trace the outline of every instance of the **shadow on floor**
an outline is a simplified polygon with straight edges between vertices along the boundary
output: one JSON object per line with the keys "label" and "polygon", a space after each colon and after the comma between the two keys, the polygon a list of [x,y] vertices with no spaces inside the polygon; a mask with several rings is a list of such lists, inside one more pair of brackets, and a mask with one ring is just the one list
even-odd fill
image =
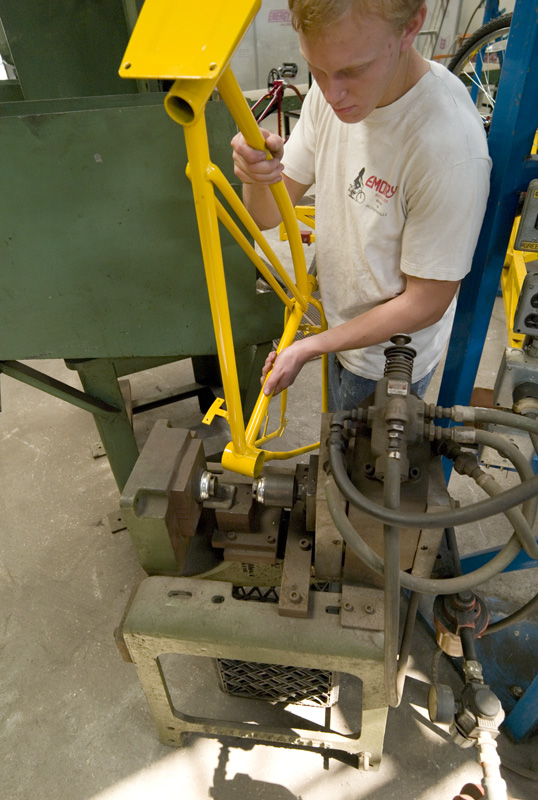
{"label": "shadow on floor", "polygon": [[227,745],[222,745],[214,775],[213,784],[209,792],[210,797],[216,800],[232,800],[239,797],[251,800],[258,798],[265,800],[301,800],[301,798],[295,795],[284,787],[278,784],[255,780],[246,774],[238,773],[229,781],[226,777],[226,767],[231,749]]}

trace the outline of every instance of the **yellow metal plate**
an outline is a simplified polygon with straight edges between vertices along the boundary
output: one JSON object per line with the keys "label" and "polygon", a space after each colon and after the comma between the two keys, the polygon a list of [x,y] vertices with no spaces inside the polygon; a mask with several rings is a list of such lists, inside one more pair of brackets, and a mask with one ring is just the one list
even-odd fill
{"label": "yellow metal plate", "polygon": [[261,0],[185,0],[145,0],[143,7],[127,48],[119,73],[123,78],[214,78],[226,67],[234,51],[260,7]]}

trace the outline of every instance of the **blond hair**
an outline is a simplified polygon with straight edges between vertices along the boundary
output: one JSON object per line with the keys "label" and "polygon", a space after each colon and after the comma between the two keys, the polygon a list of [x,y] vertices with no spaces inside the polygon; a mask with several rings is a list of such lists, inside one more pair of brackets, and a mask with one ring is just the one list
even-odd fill
{"label": "blond hair", "polygon": [[292,24],[295,30],[304,34],[309,34],[338,22],[350,11],[359,18],[363,15],[377,15],[393,25],[397,31],[402,31],[418,12],[424,4],[425,0],[288,0]]}

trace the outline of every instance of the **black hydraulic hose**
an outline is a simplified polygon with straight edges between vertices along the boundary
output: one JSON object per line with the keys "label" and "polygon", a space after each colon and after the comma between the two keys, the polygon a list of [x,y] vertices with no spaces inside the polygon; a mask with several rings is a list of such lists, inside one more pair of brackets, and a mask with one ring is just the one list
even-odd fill
{"label": "black hydraulic hose", "polygon": [[[513,560],[520,551],[520,547],[517,537],[514,533],[511,538],[494,558],[471,573],[454,578],[442,579],[424,578],[404,572],[400,572],[400,582],[401,586],[415,592],[433,595],[442,594],[453,594],[471,589],[502,572]],[[333,480],[329,478],[325,486],[328,508],[333,521],[339,532],[352,550],[374,571],[380,575],[384,575],[384,563],[382,558],[369,547],[352,525],[339,501],[340,494]],[[443,525],[445,517],[444,513],[438,515],[438,526]]]}
{"label": "black hydraulic hose", "polygon": [[448,549],[452,559],[454,576],[460,576],[463,574],[461,564],[455,531],[453,527],[447,527],[444,532]]}
{"label": "black hydraulic hose", "polygon": [[404,512],[385,508],[366,497],[354,486],[347,474],[342,451],[341,436],[334,431],[329,438],[329,459],[332,473],[339,490],[350,503],[377,519],[387,524],[430,529],[442,526],[457,526],[484,519],[519,505],[538,494],[538,474],[521,485],[511,488],[499,495],[459,509],[448,509],[442,513]]}
{"label": "black hydraulic hose", "polygon": [[465,661],[478,661],[478,657],[475,642],[475,638],[474,629],[467,627],[462,627],[459,631],[459,635],[461,640],[463,655]]}
{"label": "black hydraulic hose", "polygon": [[[480,488],[484,490],[491,498],[503,494],[503,490],[491,475],[482,470],[478,463],[476,456],[463,450],[460,444],[447,440],[441,442],[438,446],[438,453],[446,456],[453,460],[455,468],[458,473],[472,478]],[[504,513],[512,524],[522,547],[531,558],[538,559],[538,545],[529,523],[533,521],[530,515],[534,513],[533,504],[528,502],[523,505],[525,515],[520,509],[515,507],[505,510]],[[519,468],[522,480],[531,475],[530,467],[524,466],[520,458],[507,447],[503,448],[513,457]],[[490,444],[495,444],[497,437],[491,434],[473,431],[474,439],[478,438]]]}
{"label": "black hydraulic hose", "polygon": [[[464,659],[466,661],[473,660],[478,661],[474,637],[474,628],[464,627],[459,630]],[[445,528],[445,535],[449,551],[451,555],[453,564],[454,576],[462,576],[462,569],[461,564],[455,531],[453,527]]]}
{"label": "black hydraulic hose", "polygon": [[[397,708],[402,697],[398,695],[397,678],[399,630],[400,596],[400,553],[399,528],[391,525],[384,525],[384,629],[385,633],[384,644],[384,674],[386,695],[388,705]],[[384,490],[384,501],[387,507],[398,509],[400,504],[400,493],[401,475],[400,460],[393,455],[401,456],[399,452],[395,454],[390,452],[385,461]]]}
{"label": "black hydraulic hose", "polygon": [[411,649],[412,640],[418,609],[420,598],[419,592],[412,592],[409,598],[406,616],[398,660],[397,685],[398,697],[402,697],[404,688],[408,661]]}
{"label": "black hydraulic hose", "polygon": [[530,434],[538,435],[538,421],[529,417],[511,412],[478,407],[469,408],[457,406],[452,410],[456,413],[462,411],[464,415],[463,421],[470,421],[483,422],[501,425],[511,428],[516,428],[525,431]]}
{"label": "black hydraulic hose", "polygon": [[[496,448],[499,453],[510,460],[517,470],[522,481],[527,480],[534,474],[530,465],[521,452],[516,446],[497,435],[490,432],[477,430],[475,436],[476,442]],[[482,634],[480,638],[487,635],[501,631],[525,619],[538,608],[538,592],[532,599],[515,612],[502,619],[490,624]],[[536,514],[536,502],[534,498],[523,505],[523,514],[531,525],[534,523]],[[452,552],[457,552],[457,546],[453,527],[452,529],[453,539],[448,545]],[[534,445],[538,444],[538,438],[531,435]],[[456,574],[461,574],[461,568]],[[447,539],[449,534],[447,530]]]}
{"label": "black hydraulic hose", "polygon": [[[416,593],[435,594],[450,594],[468,590],[485,582],[503,571],[513,560],[521,549],[515,533],[497,555],[483,566],[468,574],[446,579],[427,579],[400,572],[400,585]],[[538,496],[538,476],[533,476],[520,485],[506,491],[494,498],[479,502],[473,506],[442,513],[443,524],[450,527],[485,518],[504,511],[502,500],[509,501],[508,507],[513,507]],[[330,513],[334,523],[351,549],[378,574],[384,575],[384,560],[368,546],[353,527],[338,502],[336,487],[329,481],[325,488]],[[482,635],[487,635],[503,629],[524,619],[538,607],[538,594],[515,613],[490,625]],[[398,521],[404,525],[426,528],[438,527],[440,521],[435,521],[432,514],[406,514],[403,522],[401,515],[394,515],[387,511],[391,521]],[[339,466],[342,461],[338,456],[343,443],[338,435],[329,439],[329,457],[334,477],[334,465]],[[358,416],[356,410],[336,412],[333,416],[333,423],[340,429],[347,420],[356,420]],[[384,509],[366,498],[351,484],[352,489],[367,501],[369,507],[364,510],[376,518],[385,520]],[[494,411],[496,423],[507,424],[522,418],[510,413]],[[515,457],[511,446],[503,448],[523,479],[522,465]],[[400,658],[399,681],[405,680],[405,668],[401,653]],[[535,449],[538,454],[538,436],[529,431]],[[344,497],[354,504],[342,487],[338,486]],[[470,518],[461,520],[461,513],[465,511]],[[402,640],[402,653],[406,639],[406,628]],[[344,468],[345,483],[351,483]],[[459,515],[459,519],[453,521],[453,515]]]}
{"label": "black hydraulic hose", "polygon": [[[534,559],[538,559],[538,545],[534,535],[527,521],[519,508],[513,507],[504,511],[504,513],[514,528],[515,532],[522,547],[530,558]],[[483,473],[475,478],[475,482],[491,497],[499,496],[503,491],[491,476]]]}
{"label": "black hydraulic hose", "polygon": [[487,635],[498,632],[525,619],[538,608],[538,592],[531,600],[515,612],[504,618],[489,625],[483,633],[480,638]]}
{"label": "black hydraulic hose", "polygon": [[[530,479],[535,475],[529,462],[516,445],[497,434],[488,431],[480,430],[475,430],[475,441],[479,444],[493,448],[502,456],[510,461],[517,471],[522,482]],[[530,525],[533,525],[535,520],[538,501],[538,497],[533,497],[524,504],[522,508],[523,513]]]}
{"label": "black hydraulic hose", "polygon": [[[502,630],[525,619],[530,614],[538,607],[538,592],[529,602],[512,614],[494,623],[489,624],[486,629],[479,638]],[[462,570],[454,528],[446,528],[445,535],[447,539],[447,545],[453,559],[454,575],[462,575]],[[524,465],[528,466],[526,460]]]}
{"label": "black hydraulic hose", "polygon": [[[527,618],[538,606],[538,592],[529,602],[512,614],[494,623],[489,624],[486,629],[479,638],[502,630]],[[448,548],[453,559],[454,575],[462,575],[462,570],[454,528],[447,528],[445,532]],[[524,465],[528,466],[526,460]]]}

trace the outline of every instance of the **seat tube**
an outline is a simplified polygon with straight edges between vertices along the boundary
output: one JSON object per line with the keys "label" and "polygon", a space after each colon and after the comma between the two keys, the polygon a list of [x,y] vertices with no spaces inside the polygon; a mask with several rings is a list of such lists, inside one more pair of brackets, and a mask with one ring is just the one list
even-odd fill
{"label": "seat tube", "polygon": [[184,131],[192,185],[209,297],[225,396],[228,410],[228,417],[234,449],[241,455],[245,454],[247,449],[232,331],[227,295],[214,188],[209,176],[211,166],[205,118],[204,113],[199,113],[192,124],[184,126]]}

